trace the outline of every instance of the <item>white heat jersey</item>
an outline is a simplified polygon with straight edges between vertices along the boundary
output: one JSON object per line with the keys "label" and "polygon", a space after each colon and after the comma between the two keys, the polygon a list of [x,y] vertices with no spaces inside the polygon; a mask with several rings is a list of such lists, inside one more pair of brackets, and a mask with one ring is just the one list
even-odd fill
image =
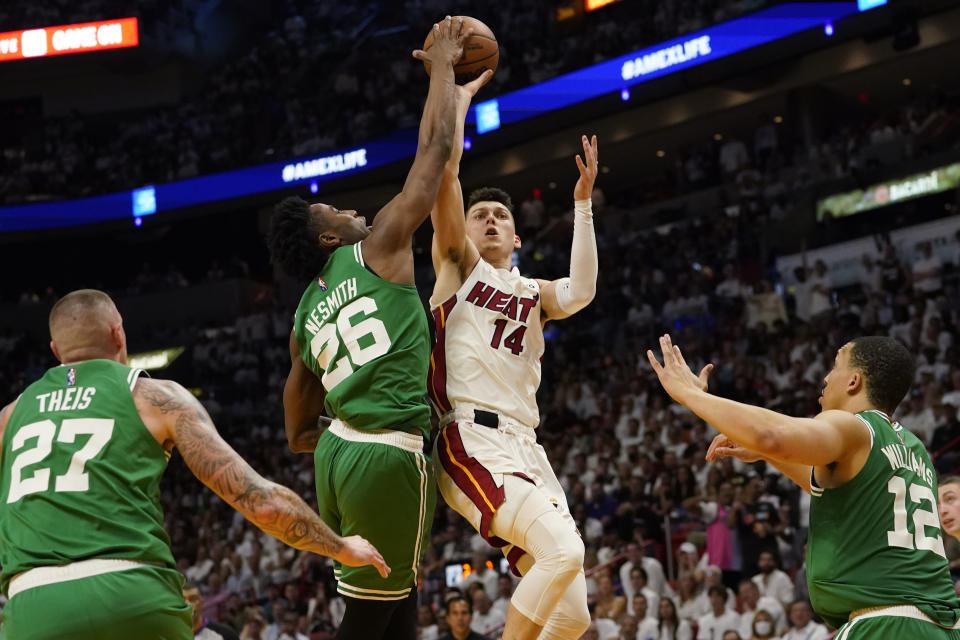
{"label": "white heat jersey", "polygon": [[436,342],[431,358],[428,390],[440,416],[462,406],[472,406],[491,411],[535,429],[539,422],[536,394],[541,378],[541,360],[544,350],[539,286],[535,280],[521,276],[516,268],[509,271],[495,268],[481,259],[452,298],[432,308],[436,327]]}

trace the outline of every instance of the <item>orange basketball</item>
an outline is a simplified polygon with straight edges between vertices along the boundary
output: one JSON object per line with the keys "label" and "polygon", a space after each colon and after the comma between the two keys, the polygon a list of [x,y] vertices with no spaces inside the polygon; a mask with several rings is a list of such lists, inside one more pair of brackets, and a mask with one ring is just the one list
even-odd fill
{"label": "orange basketball", "polygon": [[[482,22],[474,18],[466,16],[456,16],[463,20],[461,32],[472,28],[475,32],[465,40],[462,57],[454,66],[456,82],[462,84],[475,79],[488,69],[495,71],[499,60],[499,47],[492,30]],[[422,47],[423,51],[428,51],[433,44],[434,40],[433,29],[431,29]],[[424,60],[424,65],[428,75],[430,74],[430,64]]]}

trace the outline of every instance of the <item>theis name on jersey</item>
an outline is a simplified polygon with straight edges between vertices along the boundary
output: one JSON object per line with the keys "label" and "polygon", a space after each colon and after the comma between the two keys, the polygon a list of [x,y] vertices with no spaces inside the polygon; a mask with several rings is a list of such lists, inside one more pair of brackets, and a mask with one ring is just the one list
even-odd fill
{"label": "theis name on jersey", "polygon": [[464,300],[480,307],[485,308],[499,313],[514,321],[526,323],[529,313],[536,305],[539,300],[539,294],[529,297],[521,297],[502,291],[491,285],[478,281]]}
{"label": "theis name on jersey", "polygon": [[83,410],[88,408],[97,390],[93,387],[84,387],[80,386],[57,390],[36,396],[39,406],[38,412]]}
{"label": "theis name on jersey", "polygon": [[315,335],[319,332],[322,325],[340,308],[358,295],[357,279],[353,277],[343,281],[329,291],[323,299],[318,302],[315,308],[310,311],[305,320],[305,327],[311,334]]}

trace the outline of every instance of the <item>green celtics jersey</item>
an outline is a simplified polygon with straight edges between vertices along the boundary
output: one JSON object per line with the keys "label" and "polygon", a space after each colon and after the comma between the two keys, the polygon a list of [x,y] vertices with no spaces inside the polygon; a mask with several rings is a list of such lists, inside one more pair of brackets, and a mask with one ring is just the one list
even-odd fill
{"label": "green celtics jersey", "polygon": [[915,605],[941,624],[953,625],[960,613],[960,608],[948,570],[937,510],[937,486],[935,472],[925,448],[916,436],[878,411],[866,411],[857,414],[872,433],[871,449],[864,467],[852,480],[837,488],[812,487],[807,555],[807,578],[810,597],[814,610],[833,626],[839,628],[854,610],[885,605]]}
{"label": "green celtics jersey", "polygon": [[360,243],[337,249],[330,257],[323,270],[304,292],[296,312],[294,332],[305,365],[320,378],[327,392],[325,406],[328,414],[359,430],[393,429],[406,431],[417,428],[426,436],[429,429],[430,409],[426,401],[426,383],[429,355],[429,333],[424,310],[415,286],[395,283],[381,279],[365,267]]}
{"label": "green celtics jersey", "polygon": [[55,367],[22,392],[4,431],[0,459],[0,545],[0,586],[5,594],[11,576],[38,566],[60,565],[91,558],[126,559],[174,567],[160,505],[158,484],[167,464],[167,453],[148,431],[135,408],[132,391],[141,371],[109,360],[92,360]]}

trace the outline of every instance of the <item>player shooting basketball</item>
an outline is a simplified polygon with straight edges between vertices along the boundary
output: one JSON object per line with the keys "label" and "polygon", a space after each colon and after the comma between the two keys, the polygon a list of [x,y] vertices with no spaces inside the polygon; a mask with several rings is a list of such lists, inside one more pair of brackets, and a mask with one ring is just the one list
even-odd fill
{"label": "player shooting basketball", "polygon": [[433,455],[439,487],[446,501],[472,524],[491,544],[499,547],[523,577],[512,598],[502,639],[578,639],[590,623],[583,567],[584,546],[568,508],[565,495],[535,434],[540,419],[535,395],[540,384],[540,361],[544,351],[543,324],[548,321],[565,318],[585,307],[594,298],[598,265],[590,199],[597,172],[597,140],[582,137],[583,158],[575,158],[581,175],[574,189],[575,215],[569,277],[553,281],[525,278],[511,265],[513,253],[520,246],[509,196],[499,189],[484,188],[472,193],[465,216],[458,174],[463,142],[463,123],[471,96],[461,89],[457,95],[458,120],[453,152],[446,166],[432,218],[434,227],[433,260],[437,278],[431,301],[437,332],[428,387],[442,424]]}

